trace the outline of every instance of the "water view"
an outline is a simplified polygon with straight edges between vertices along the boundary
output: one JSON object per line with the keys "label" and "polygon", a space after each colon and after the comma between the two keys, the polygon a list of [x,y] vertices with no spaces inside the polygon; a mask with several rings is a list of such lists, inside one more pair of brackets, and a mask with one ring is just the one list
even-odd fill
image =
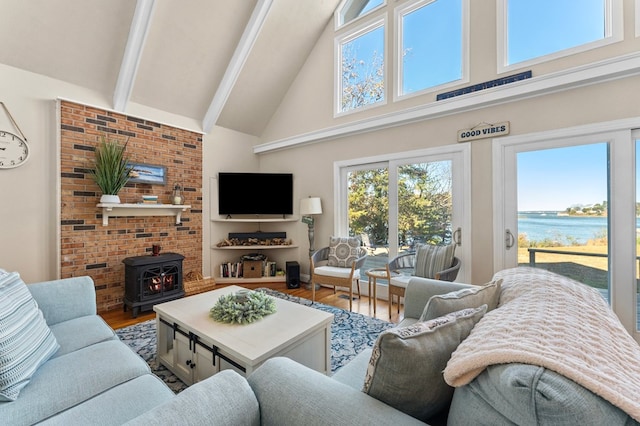
{"label": "water view", "polygon": [[546,241],[556,241],[564,245],[581,245],[585,244],[590,240],[606,237],[607,225],[607,217],[596,216],[558,215],[558,212],[552,211],[524,211],[518,213],[518,235],[526,234],[527,240],[539,242]]}

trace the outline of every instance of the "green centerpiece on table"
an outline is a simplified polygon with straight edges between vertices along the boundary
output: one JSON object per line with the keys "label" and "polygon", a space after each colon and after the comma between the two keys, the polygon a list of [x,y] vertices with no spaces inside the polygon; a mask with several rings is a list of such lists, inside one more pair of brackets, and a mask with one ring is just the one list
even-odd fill
{"label": "green centerpiece on table", "polygon": [[248,324],[261,319],[265,316],[276,312],[276,304],[273,298],[261,292],[245,290],[237,291],[239,292],[221,296],[215,305],[210,311],[210,315],[215,321],[229,323]]}

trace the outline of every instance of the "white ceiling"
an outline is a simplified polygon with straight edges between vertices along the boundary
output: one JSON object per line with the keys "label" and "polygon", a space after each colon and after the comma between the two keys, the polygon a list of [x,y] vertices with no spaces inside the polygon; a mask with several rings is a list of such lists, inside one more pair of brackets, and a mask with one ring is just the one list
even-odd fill
{"label": "white ceiling", "polygon": [[[111,106],[124,112],[129,101],[203,121],[203,129],[208,132],[213,124],[259,136],[273,114],[341,0],[185,0],[75,0],[0,0],[0,63],[59,79],[103,93],[107,99],[119,99],[122,107]],[[121,66],[127,45],[136,47],[136,40],[142,47],[140,51],[134,49],[130,60],[124,62],[136,74],[129,75]],[[137,5],[142,12],[140,21],[133,21]]]}

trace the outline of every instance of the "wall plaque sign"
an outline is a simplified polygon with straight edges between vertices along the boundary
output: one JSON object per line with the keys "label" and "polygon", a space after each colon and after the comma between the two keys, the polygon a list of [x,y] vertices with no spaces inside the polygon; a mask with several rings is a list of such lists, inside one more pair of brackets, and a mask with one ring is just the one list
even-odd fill
{"label": "wall plaque sign", "polygon": [[510,133],[510,122],[507,121],[493,124],[483,123],[477,125],[470,129],[463,129],[458,131],[457,138],[457,142],[466,142],[474,140],[494,137],[505,136]]}

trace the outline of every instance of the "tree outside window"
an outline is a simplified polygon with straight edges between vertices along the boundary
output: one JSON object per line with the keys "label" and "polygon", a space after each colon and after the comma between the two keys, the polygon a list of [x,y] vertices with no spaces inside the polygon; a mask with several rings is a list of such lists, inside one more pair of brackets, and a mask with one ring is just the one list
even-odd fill
{"label": "tree outside window", "polygon": [[[451,242],[452,196],[452,161],[437,161],[435,162],[406,164],[398,169],[397,195],[398,199],[398,247],[412,249],[419,243],[438,244],[447,244]],[[370,242],[376,246],[389,246],[389,174],[386,166],[350,172],[348,176],[348,219],[350,236],[367,235]]]}
{"label": "tree outside window", "polygon": [[340,44],[341,72],[341,94],[339,112],[346,112],[384,101],[385,97],[384,70],[384,28],[381,23],[374,28],[354,38],[347,40]]}

